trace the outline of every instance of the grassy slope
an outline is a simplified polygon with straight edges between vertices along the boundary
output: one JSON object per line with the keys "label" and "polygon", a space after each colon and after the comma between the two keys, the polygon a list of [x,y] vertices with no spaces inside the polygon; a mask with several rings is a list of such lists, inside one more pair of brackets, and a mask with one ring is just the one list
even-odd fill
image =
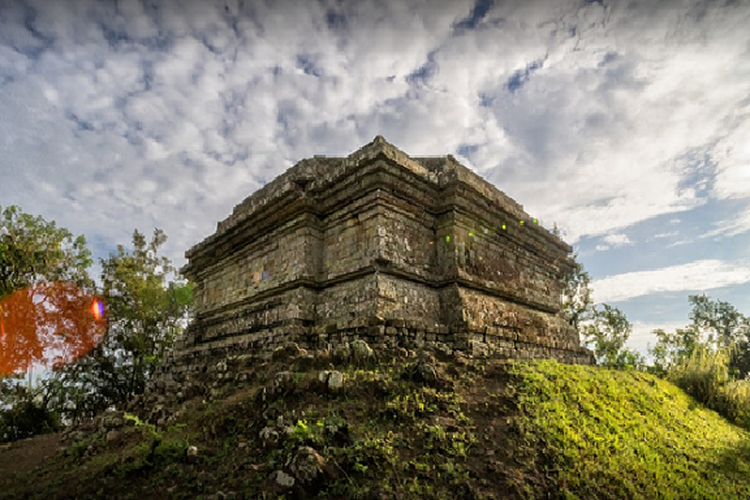
{"label": "grassy slope", "polygon": [[524,416],[517,421],[525,439],[543,452],[556,472],[559,486],[569,492],[568,498],[702,498],[709,499],[750,498],[750,436],[746,431],[729,424],[717,414],[697,404],[674,385],[641,372],[626,372],[545,362],[515,367],[518,404],[524,409]]}
{"label": "grassy slope", "polygon": [[[427,385],[413,378],[414,360],[390,359],[385,363],[370,366],[340,365],[346,380],[343,392],[333,393],[321,387],[316,376],[327,363],[314,367],[301,360],[292,365],[294,379],[274,389],[274,373],[290,368],[288,362],[257,366],[243,388],[207,403],[196,400],[187,403],[171,429],[156,431],[145,425],[127,427],[111,442],[97,432],[69,447],[40,470],[10,478],[12,485],[0,490],[0,498],[208,498],[219,491],[240,498],[361,498],[365,499],[556,498],[750,498],[750,435],[696,404],[673,385],[638,372],[622,372],[544,362],[507,365],[494,361],[467,367],[451,359],[435,362],[440,382]],[[298,445],[309,444],[325,458],[328,465],[322,479],[300,491],[276,491],[268,476],[281,469]],[[275,444],[264,444],[259,435],[264,426],[275,426],[280,416],[294,430]],[[189,463],[183,455],[188,443],[200,449],[198,462]]]}

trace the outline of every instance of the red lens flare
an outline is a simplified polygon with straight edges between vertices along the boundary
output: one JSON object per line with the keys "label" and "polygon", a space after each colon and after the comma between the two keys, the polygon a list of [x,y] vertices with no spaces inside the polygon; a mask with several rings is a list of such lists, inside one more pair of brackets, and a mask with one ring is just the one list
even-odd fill
{"label": "red lens flare", "polygon": [[91,312],[97,321],[102,320],[104,312],[104,308],[102,302],[96,298],[92,300]]}
{"label": "red lens flare", "polygon": [[0,374],[10,374],[24,371],[33,365],[56,366],[73,362],[91,350],[101,338],[106,329],[105,310],[103,302],[69,283],[52,283],[18,290],[0,302]]}

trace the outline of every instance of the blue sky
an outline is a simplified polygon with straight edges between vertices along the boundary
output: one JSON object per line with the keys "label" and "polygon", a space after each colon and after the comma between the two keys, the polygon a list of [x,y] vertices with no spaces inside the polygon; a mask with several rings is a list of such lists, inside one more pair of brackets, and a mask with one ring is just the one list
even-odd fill
{"label": "blue sky", "polygon": [[343,157],[379,134],[412,156],[452,154],[523,205],[549,229],[555,222],[592,276],[595,299],[622,308],[635,326],[630,345],[642,351],[651,339],[650,329],[679,327],[688,323],[687,295],[704,292],[750,313],[750,27],[750,8],[745,2],[485,1],[251,1],[5,1],[0,4],[0,205],[16,204],[87,237],[97,257],[103,257],[119,243],[127,243],[134,228],[150,233],[157,226],[170,236],[165,250],[177,265],[184,264],[183,251],[205,237],[248,195],[301,159],[318,154]]}

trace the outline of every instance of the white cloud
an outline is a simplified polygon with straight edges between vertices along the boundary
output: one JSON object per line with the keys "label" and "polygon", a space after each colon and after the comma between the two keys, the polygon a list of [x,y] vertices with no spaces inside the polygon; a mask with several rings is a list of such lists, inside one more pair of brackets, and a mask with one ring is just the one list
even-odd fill
{"label": "white cloud", "polygon": [[743,210],[737,213],[729,219],[721,222],[715,223],[716,229],[711,230],[701,235],[700,238],[706,238],[729,237],[736,236],[750,231],[750,203]]}
{"label": "white cloud", "polygon": [[605,303],[622,301],[641,296],[665,292],[696,291],[703,291],[731,285],[742,284],[750,282],[750,263],[741,261],[733,262],[725,262],[718,260],[708,259],[659,269],[634,272],[611,276],[593,281],[591,285],[594,301],[598,303]]}
{"label": "white cloud", "polygon": [[633,242],[629,239],[627,235],[620,233],[618,234],[612,234],[608,235],[603,238],[606,243],[615,247],[629,245],[633,245]]}
{"label": "white cloud", "polygon": [[624,246],[630,246],[634,243],[629,239],[627,235],[620,233],[616,233],[607,235],[602,238],[603,242],[607,245],[600,244],[595,247],[596,251],[604,251],[608,250],[612,248],[618,248]]}
{"label": "white cloud", "polygon": [[653,346],[657,343],[657,338],[652,332],[657,329],[661,329],[669,333],[673,332],[679,328],[684,328],[690,321],[686,319],[685,321],[672,321],[654,322],[632,321],[632,331],[627,343],[627,347],[634,349],[646,355],[648,350],[649,345]]}
{"label": "white cloud", "polygon": [[[135,2],[112,5],[86,1],[45,3],[32,0],[34,33],[24,26],[24,9],[11,6],[0,22],[0,172],[7,180],[0,188],[0,196],[113,246],[134,228],[163,227],[170,236],[169,251],[179,260],[184,249],[207,235],[244,197],[301,158],[315,154],[346,155],[379,133],[412,155],[455,153],[467,145],[466,162],[524,205],[532,215],[559,224],[572,244],[582,236],[603,236],[601,248],[631,244],[622,229],[657,215],[683,212],[707,202],[700,185],[712,185],[712,197],[743,199],[746,170],[750,84],[750,63],[745,52],[749,39],[750,10],[740,6],[710,7],[698,18],[687,4],[667,12],[651,3],[606,6],[573,2],[505,2],[494,5],[472,30],[455,28],[474,9],[473,2],[356,2],[337,5],[246,2],[174,2],[153,10]],[[722,222],[714,236],[737,234],[750,228],[749,216]],[[716,171],[697,171],[694,156],[710,156]],[[336,26],[326,26],[326,15],[339,14]]]}
{"label": "white cloud", "polygon": [[679,235],[679,231],[675,230],[676,231],[671,231],[660,233],[658,233],[653,236],[655,239],[668,238]]}

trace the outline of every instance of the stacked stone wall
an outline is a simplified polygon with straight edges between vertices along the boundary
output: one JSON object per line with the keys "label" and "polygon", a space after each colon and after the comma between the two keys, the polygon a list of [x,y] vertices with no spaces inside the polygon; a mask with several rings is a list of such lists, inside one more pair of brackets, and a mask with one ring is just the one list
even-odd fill
{"label": "stacked stone wall", "polygon": [[425,328],[440,324],[442,313],[439,290],[431,286],[382,273],[378,277],[378,307],[377,316],[386,320],[395,320],[402,319]]}
{"label": "stacked stone wall", "polygon": [[[516,301],[541,307],[551,311],[559,310],[561,287],[562,269],[546,259],[531,248],[513,239],[506,234],[511,223],[502,223],[497,228],[486,224],[473,223],[467,218],[463,217],[460,223],[454,225],[452,248],[455,252],[457,272],[459,278],[476,284]],[[521,225],[516,221],[515,226]]]}
{"label": "stacked stone wall", "polygon": [[560,349],[574,351],[581,349],[577,331],[558,315],[551,315],[474,290],[461,288],[459,293],[461,298],[466,326],[469,332],[481,334],[485,340],[497,339],[518,341],[529,344],[534,344],[554,349]]}
{"label": "stacked stone wall", "polygon": [[315,299],[315,306],[316,324],[325,329],[330,329],[331,326],[344,325],[355,322],[359,324],[365,324],[370,317],[374,317],[377,313],[378,301],[378,286],[377,277],[373,272],[354,279],[350,279],[324,288],[317,293]]}
{"label": "stacked stone wall", "polygon": [[210,310],[231,304],[300,279],[314,279],[317,270],[313,252],[308,251],[319,245],[320,233],[316,228],[305,226],[303,217],[299,217],[283,227],[264,235],[253,243],[210,266],[203,274],[202,285],[196,299],[198,311]]}
{"label": "stacked stone wall", "polygon": [[435,280],[437,276],[437,253],[435,227],[435,217],[418,207],[401,202],[400,206],[396,204],[394,197],[387,195],[383,198],[383,205],[382,214],[378,220],[380,244],[377,258],[381,261],[388,262],[391,267],[426,280]]}

